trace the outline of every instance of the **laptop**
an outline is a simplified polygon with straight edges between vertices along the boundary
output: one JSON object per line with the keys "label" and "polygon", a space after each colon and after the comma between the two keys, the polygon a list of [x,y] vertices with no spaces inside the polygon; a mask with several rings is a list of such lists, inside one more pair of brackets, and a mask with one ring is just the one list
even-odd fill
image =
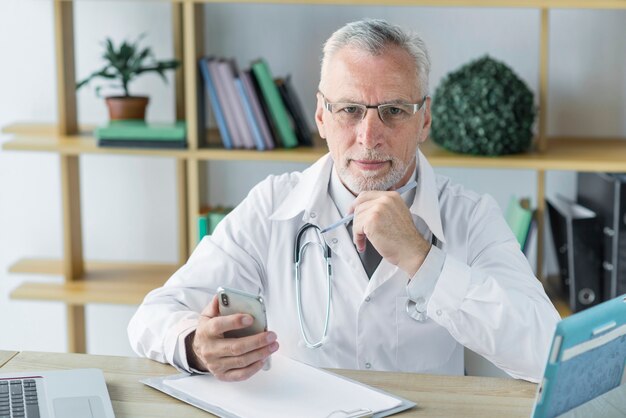
{"label": "laptop", "polygon": [[102,371],[98,369],[73,369],[38,372],[22,372],[0,373],[0,417],[21,418],[114,418],[113,410]]}
{"label": "laptop", "polygon": [[557,325],[542,381],[539,385],[532,418],[612,417],[626,417],[626,294],[582,311],[560,321]]}

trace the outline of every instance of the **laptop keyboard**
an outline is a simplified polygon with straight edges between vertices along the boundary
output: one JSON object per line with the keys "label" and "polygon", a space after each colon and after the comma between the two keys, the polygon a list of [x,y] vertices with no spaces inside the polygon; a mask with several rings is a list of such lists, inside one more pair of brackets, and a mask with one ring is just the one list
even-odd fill
{"label": "laptop keyboard", "polygon": [[40,418],[37,394],[36,383],[34,379],[10,379],[6,380],[0,380],[0,418]]}

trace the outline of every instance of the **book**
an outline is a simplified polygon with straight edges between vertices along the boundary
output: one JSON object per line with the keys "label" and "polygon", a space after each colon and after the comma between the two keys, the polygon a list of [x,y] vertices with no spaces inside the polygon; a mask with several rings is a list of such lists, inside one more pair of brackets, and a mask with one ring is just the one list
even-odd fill
{"label": "book", "polygon": [[[223,113],[222,107],[218,99],[215,83],[211,77],[208,66],[208,60],[211,58],[201,58],[199,61],[199,65],[205,88],[207,92],[218,128],[223,145],[227,149],[232,149],[233,147],[231,137]],[[204,117],[204,112],[202,114]]]}
{"label": "book", "polygon": [[200,210],[197,220],[198,228],[198,240],[201,241],[204,236],[213,234],[214,231],[217,226],[227,215],[233,208],[218,206],[216,207],[206,207]]}
{"label": "book", "polygon": [[136,148],[152,148],[175,149],[183,149],[187,148],[187,142],[178,140],[173,141],[167,140],[156,140],[134,139],[99,139],[97,143],[101,147],[113,147]]}
{"label": "book", "polygon": [[578,200],[583,204],[598,213],[601,220],[603,284],[603,300],[607,300],[626,293],[626,174],[620,173],[578,173]]}
{"label": "book", "polygon": [[292,127],[284,104],[269,68],[264,59],[258,59],[252,63],[252,71],[258,83],[273,122],[278,132],[282,145],[287,148],[297,147],[298,143],[295,133]]}
{"label": "book", "polygon": [[248,125],[251,129],[256,148],[261,151],[266,150],[266,144],[262,136],[259,125],[257,121],[253,112],[250,99],[247,93],[244,88],[242,78],[241,80],[241,75],[235,79],[235,83],[243,105],[245,115]]}
{"label": "book", "polygon": [[505,218],[508,224],[520,245],[521,250],[525,248],[528,235],[533,217],[533,212],[529,207],[529,199],[519,199],[513,196],[510,200],[505,213]]}
{"label": "book", "polygon": [[228,98],[225,85],[221,73],[218,69],[218,61],[214,58],[207,59],[207,65],[211,79],[214,81],[218,100],[220,104],[227,128],[229,132],[233,148],[243,148],[242,134],[240,133],[238,124],[235,119],[235,111],[232,106],[231,102]]}
{"label": "book", "polygon": [[250,76],[250,80],[255,91],[259,102],[260,108],[263,114],[272,138],[272,142],[274,143],[276,147],[282,147],[280,136],[278,129],[270,113],[269,107],[266,101],[260,86],[256,77],[251,69],[247,70],[247,72]]}
{"label": "book", "polygon": [[294,128],[299,144],[303,146],[312,146],[312,136],[310,128],[307,122],[304,110],[298,97],[291,81],[291,75],[284,78],[278,78],[276,81],[278,88],[287,110],[293,121]]}
{"label": "book", "polygon": [[236,70],[234,60],[220,60],[217,64],[217,68],[220,73],[222,82],[226,93],[226,98],[230,103],[230,110],[233,114],[234,120],[237,125],[239,134],[241,137],[241,142],[244,148],[251,149],[255,147],[255,145],[251,130],[245,116],[245,112],[241,97],[237,90],[235,82],[235,74]]}
{"label": "book", "polygon": [[258,96],[258,92],[254,85],[254,81],[249,69],[240,72],[240,77],[244,89],[248,98],[256,121],[265,144],[265,148],[269,150],[274,149],[275,146],[267,117],[263,111],[261,103]]}
{"label": "book", "polygon": [[585,207],[562,197],[558,197],[554,199],[547,199],[551,227],[561,274],[566,274],[566,277],[561,277],[562,287],[566,289],[570,307],[574,313],[597,304],[602,301],[601,243],[600,222],[596,213]]}
{"label": "book", "polygon": [[211,375],[193,375],[183,374],[145,379],[141,382],[196,407],[219,416],[264,418],[269,417],[383,417],[414,407],[415,403],[380,390],[324,370],[318,369],[276,353],[272,357],[272,365],[270,370],[258,372],[247,380],[239,382],[223,382]]}
{"label": "book", "polygon": [[207,213],[203,213],[201,212],[198,216],[198,242],[199,242],[207,235],[209,235]]}
{"label": "book", "polygon": [[148,122],[141,120],[115,120],[96,128],[94,133],[95,139],[102,140],[113,141],[117,140],[142,142],[140,141],[152,141],[157,143],[160,141],[171,141],[186,142],[186,123],[183,121],[177,121],[174,123],[158,123]]}

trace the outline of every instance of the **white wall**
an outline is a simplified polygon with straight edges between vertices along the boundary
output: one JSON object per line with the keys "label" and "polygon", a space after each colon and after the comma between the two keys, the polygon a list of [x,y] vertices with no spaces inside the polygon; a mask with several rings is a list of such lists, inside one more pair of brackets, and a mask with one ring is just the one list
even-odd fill
{"label": "white wall", "polygon": [[[381,17],[420,32],[429,45],[433,62],[431,84],[433,90],[443,75],[471,59],[487,53],[510,64],[535,92],[538,85],[538,44],[539,14],[537,10],[386,7],[379,6],[239,5],[210,4],[205,6],[207,54],[235,56],[242,67],[263,55],[276,75],[292,73],[297,90],[312,121],[321,42],[343,23],[363,17]],[[24,280],[60,281],[59,277],[7,274],[8,265],[23,256],[60,257],[62,246],[58,157],[53,154],[0,151],[0,336],[0,349],[64,351],[66,347],[64,308],[59,302],[10,301],[7,294]],[[81,165],[84,253],[88,259],[175,262],[177,249],[174,162],[167,159],[121,156],[82,156]],[[569,10],[552,12],[550,91],[548,127],[550,134],[571,135],[626,136],[626,11]],[[56,121],[56,112],[52,11],[51,1],[21,0],[1,0],[0,11],[0,126],[17,121]],[[75,2],[77,77],[82,78],[100,66],[101,41],[108,35],[117,41],[147,33],[145,44],[152,46],[158,58],[172,57],[169,2]],[[211,163],[207,169],[206,192],[212,203],[237,204],[255,183],[268,174],[303,168],[303,164],[241,163]],[[491,193],[503,207],[512,194],[533,196],[535,192],[535,172],[520,170],[437,169],[474,190]],[[125,335],[126,324],[135,308],[93,305],[88,307],[88,352],[125,355],[131,354]],[[151,74],[131,86],[136,93],[149,93],[153,99],[148,111],[149,120],[171,120],[173,116],[173,89]],[[104,104],[89,87],[77,93],[81,123],[101,124],[107,118]],[[555,172],[548,175],[548,191],[575,195],[575,174]],[[8,135],[0,135],[0,142],[7,141]]]}

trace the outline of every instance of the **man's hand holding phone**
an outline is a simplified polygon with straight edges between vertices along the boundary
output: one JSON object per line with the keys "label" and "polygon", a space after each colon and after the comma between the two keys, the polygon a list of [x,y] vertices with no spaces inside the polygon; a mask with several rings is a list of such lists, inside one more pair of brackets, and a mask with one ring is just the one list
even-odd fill
{"label": "man's hand holding phone", "polygon": [[252,315],[245,313],[220,314],[220,294],[213,297],[213,301],[202,311],[196,331],[188,336],[186,340],[186,348],[189,364],[192,368],[211,372],[217,378],[224,381],[241,381],[247,379],[263,368],[270,355],[279,349],[275,333],[267,330],[251,335],[229,338],[229,332],[237,331],[241,336],[246,334],[245,328],[253,328],[255,320]]}

